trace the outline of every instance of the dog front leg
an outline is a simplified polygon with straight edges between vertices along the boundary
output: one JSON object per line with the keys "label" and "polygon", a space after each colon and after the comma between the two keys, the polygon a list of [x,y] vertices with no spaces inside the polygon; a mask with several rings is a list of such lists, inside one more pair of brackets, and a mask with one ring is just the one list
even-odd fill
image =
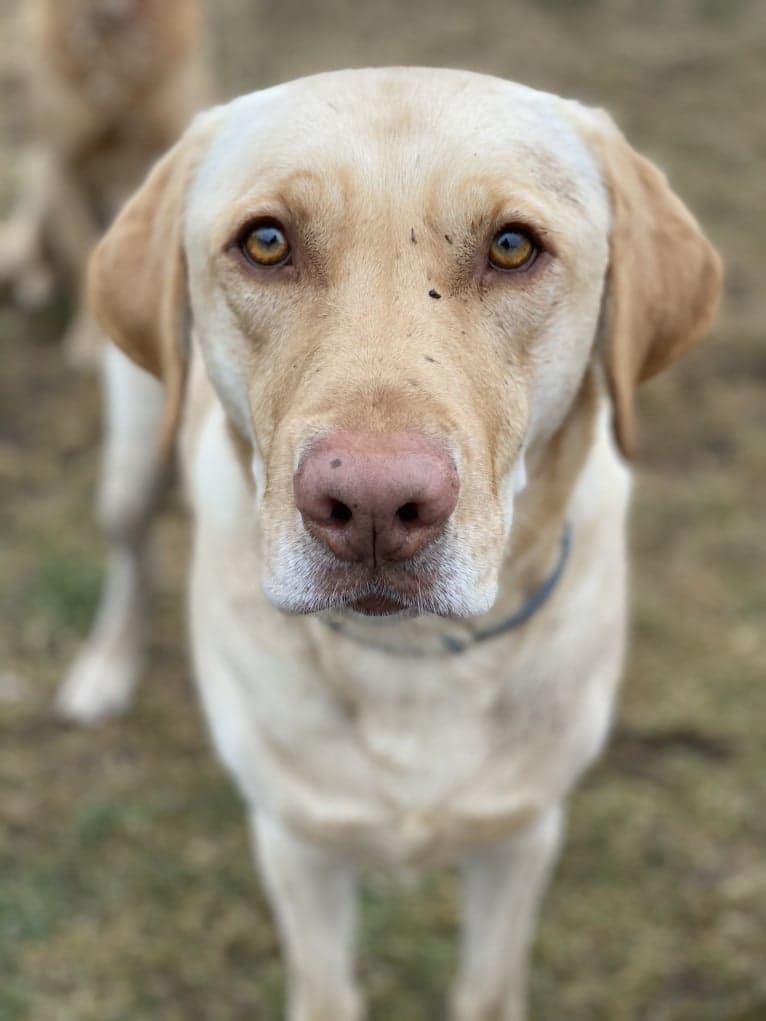
{"label": "dog front leg", "polygon": [[555,806],[533,824],[504,842],[477,851],[468,858],[463,867],[464,890],[461,967],[453,998],[451,1017],[454,1021],[523,1021],[525,1014],[527,960],[539,902],[558,848],[561,825],[561,809]]}
{"label": "dog front leg", "polygon": [[102,235],[108,218],[108,210],[98,208],[98,194],[92,194],[67,159],[59,158],[55,164],[50,201],[51,209],[47,230],[54,255],[73,291],[72,315],[62,339],[65,352],[74,364],[86,367],[96,365],[102,344],[102,333],[86,302],[86,270],[88,258]]}
{"label": "dog front leg", "polygon": [[121,712],[129,705],[143,664],[147,610],[146,587],[148,532],[168,468],[161,456],[158,441],[163,410],[163,394],[159,382],[129,361],[118,349],[108,344],[103,355],[104,386],[107,424],[99,501],[99,515],[109,550],[104,584],[95,622],[87,639],[57,695],[57,711],[63,718],[87,725]]}
{"label": "dog front leg", "polygon": [[11,285],[16,301],[24,308],[36,308],[50,300],[56,285],[56,276],[45,241],[45,226],[50,214],[52,167],[50,156],[41,152],[29,152],[22,159],[21,189],[18,199],[9,219],[0,224],[0,286]]}
{"label": "dog front leg", "polygon": [[251,814],[251,824],[262,879],[276,918],[289,968],[289,1021],[358,1021],[362,1016],[362,1007],[353,976],[356,894],[355,870],[350,862],[314,844],[303,841],[274,819],[255,812]]}

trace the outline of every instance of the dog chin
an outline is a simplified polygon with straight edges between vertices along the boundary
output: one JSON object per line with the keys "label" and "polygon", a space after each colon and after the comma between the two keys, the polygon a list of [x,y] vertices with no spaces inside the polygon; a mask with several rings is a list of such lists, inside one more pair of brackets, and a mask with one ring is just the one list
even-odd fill
{"label": "dog chin", "polygon": [[333,617],[347,617],[351,619],[370,621],[379,621],[387,623],[410,620],[423,615],[427,612],[412,606],[404,606],[391,602],[384,606],[364,604],[350,605],[330,611]]}
{"label": "dog chin", "polygon": [[390,591],[352,592],[345,593],[336,589],[331,593],[321,590],[308,589],[302,593],[292,592],[287,595],[265,586],[265,592],[271,603],[282,612],[294,615],[305,615],[330,612],[335,616],[341,615],[362,619],[380,618],[389,621],[408,619],[425,614],[445,616],[453,616],[452,610],[422,596],[417,601],[400,593],[394,593]]}
{"label": "dog chin", "polygon": [[392,585],[372,584],[347,588],[339,585],[308,584],[304,587],[275,585],[272,580],[264,584],[265,595],[276,609],[291,615],[304,615],[330,613],[335,617],[346,616],[350,618],[391,622],[408,620],[421,616],[435,616],[454,619],[476,617],[488,612],[494,601],[497,592],[472,592],[466,597],[445,583],[413,586],[413,591],[404,591]]}
{"label": "dog chin", "polygon": [[340,609],[342,613],[347,613],[354,616],[369,617],[400,617],[405,615],[414,616],[418,614],[418,609],[400,599],[387,594],[377,594],[373,593],[359,598],[354,598],[343,605]]}

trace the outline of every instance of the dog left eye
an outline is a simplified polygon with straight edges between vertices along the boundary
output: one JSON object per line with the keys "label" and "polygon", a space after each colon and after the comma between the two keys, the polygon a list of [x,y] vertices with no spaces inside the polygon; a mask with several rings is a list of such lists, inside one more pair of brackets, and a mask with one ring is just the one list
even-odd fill
{"label": "dog left eye", "polygon": [[524,270],[533,264],[539,252],[539,247],[531,235],[524,228],[512,226],[502,228],[494,237],[489,251],[489,263],[493,268],[505,271]]}
{"label": "dog left eye", "polygon": [[247,259],[254,264],[272,267],[286,264],[290,256],[291,251],[289,243],[280,225],[274,221],[268,220],[262,220],[251,225],[240,241],[240,248]]}

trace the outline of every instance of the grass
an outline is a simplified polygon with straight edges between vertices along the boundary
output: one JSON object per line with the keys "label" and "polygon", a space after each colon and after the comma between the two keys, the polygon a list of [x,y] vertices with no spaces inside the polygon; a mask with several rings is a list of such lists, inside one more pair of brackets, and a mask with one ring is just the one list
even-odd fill
{"label": "grass", "polygon": [[[328,66],[389,62],[469,65],[583,97],[614,109],[635,143],[660,159],[722,249],[728,266],[726,301],[714,337],[698,355],[648,387],[642,397],[643,448],[633,519],[633,642],[616,731],[608,752],[573,799],[566,850],[545,904],[532,973],[533,1018],[553,1021],[754,1021],[766,1017],[766,802],[765,568],[762,507],[766,506],[764,228],[755,213],[766,207],[761,99],[766,92],[766,10],[754,0],[687,0],[666,4],[621,0],[449,3],[362,5],[333,0],[315,11],[293,0],[253,7],[239,0],[223,0],[210,8],[214,55],[225,94]],[[95,478],[99,432],[97,387],[65,368],[56,342],[65,311],[57,306],[29,317],[5,302],[0,307],[0,1017],[4,1021],[247,1021],[280,1017],[284,978],[270,918],[253,875],[241,806],[212,758],[188,677],[180,609],[186,527],[174,506],[162,516],[152,662],[137,708],[127,718],[86,734],[57,725],[49,711],[53,692],[83,633],[97,594],[102,554],[87,512]],[[438,1019],[454,961],[455,883],[450,873],[430,873],[405,886],[380,873],[365,883],[360,966],[374,1018]],[[21,118],[8,107],[0,114],[0,199],[8,205]]]}

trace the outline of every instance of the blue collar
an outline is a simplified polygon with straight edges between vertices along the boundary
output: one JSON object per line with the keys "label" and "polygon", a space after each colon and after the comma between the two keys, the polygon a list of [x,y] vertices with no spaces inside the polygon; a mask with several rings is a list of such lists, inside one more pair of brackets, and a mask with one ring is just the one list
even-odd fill
{"label": "blue collar", "polygon": [[446,635],[440,637],[440,648],[425,651],[410,647],[403,647],[388,643],[368,642],[358,636],[347,631],[341,621],[333,620],[324,622],[330,629],[360,644],[402,657],[423,657],[442,654],[460,654],[477,644],[499,637],[522,626],[545,604],[552,595],[563,575],[572,548],[572,528],[570,523],[566,523],[563,530],[558,560],[550,573],[532,593],[521,607],[510,616],[475,632],[468,637],[457,637]]}

